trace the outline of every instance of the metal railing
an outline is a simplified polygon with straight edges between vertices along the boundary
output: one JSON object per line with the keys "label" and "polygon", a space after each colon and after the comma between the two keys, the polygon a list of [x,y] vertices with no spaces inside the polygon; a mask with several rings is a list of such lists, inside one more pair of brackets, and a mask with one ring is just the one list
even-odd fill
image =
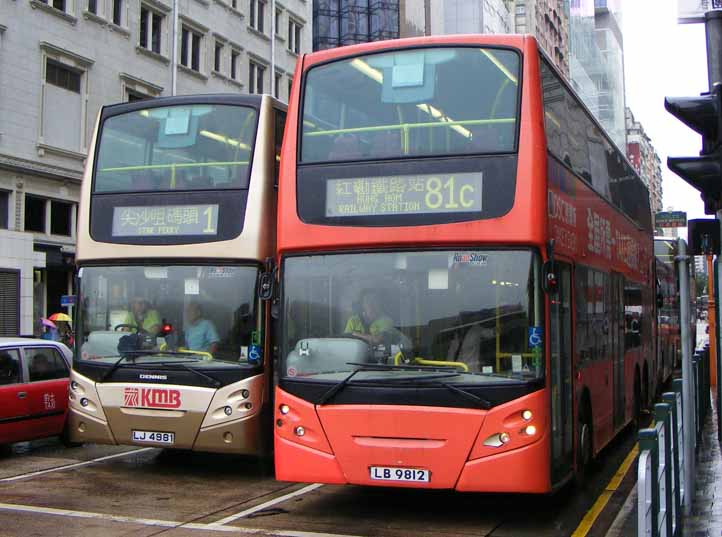
{"label": "metal railing", "polygon": [[692,362],[692,387],[693,423],[685,425],[683,409],[683,379],[675,379],[672,383],[672,391],[662,394],[662,403],[655,404],[654,411],[655,424],[653,428],[639,430],[638,499],[638,537],[672,537],[681,535],[683,510],[693,495],[685,488],[687,483],[685,453],[690,453],[685,447],[685,427],[691,427],[695,434],[689,435],[687,440],[694,443],[692,454],[702,431],[702,426],[710,409],[709,347],[694,354]]}

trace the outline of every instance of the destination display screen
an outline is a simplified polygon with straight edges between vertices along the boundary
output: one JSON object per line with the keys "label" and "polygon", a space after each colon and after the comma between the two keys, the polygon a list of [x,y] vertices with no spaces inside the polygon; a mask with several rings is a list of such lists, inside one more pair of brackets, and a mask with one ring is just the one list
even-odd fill
{"label": "destination display screen", "polygon": [[331,179],[326,181],[326,196],[325,217],[345,217],[379,215],[415,215],[447,213],[482,212],[482,172],[472,172],[470,173],[405,175],[355,178]]}
{"label": "destination display screen", "polygon": [[215,204],[197,205],[140,206],[130,207],[113,207],[112,237],[166,236],[213,235],[218,234],[218,219],[219,205]]}

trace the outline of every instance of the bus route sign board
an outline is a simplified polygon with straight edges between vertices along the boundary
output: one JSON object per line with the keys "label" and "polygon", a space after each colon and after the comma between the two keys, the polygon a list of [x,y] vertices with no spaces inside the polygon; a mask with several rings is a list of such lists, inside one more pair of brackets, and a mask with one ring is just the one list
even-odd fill
{"label": "bus route sign board", "polygon": [[685,227],[687,224],[687,216],[686,212],[680,211],[667,211],[655,213],[655,226],[659,228],[670,228]]}
{"label": "bus route sign board", "polygon": [[722,0],[677,0],[678,12],[678,23],[703,23],[705,19],[704,18],[706,12],[722,9]]}
{"label": "bus route sign board", "polygon": [[442,213],[480,212],[482,208],[482,173],[478,172],[466,173],[388,176],[357,178],[329,179],[326,184],[326,202],[325,213],[326,217],[344,217],[382,215],[433,214]]}
{"label": "bus route sign board", "polygon": [[217,235],[218,214],[219,208],[218,204],[209,205],[180,205],[156,206],[115,207],[113,211],[112,237],[163,236],[194,235]]}

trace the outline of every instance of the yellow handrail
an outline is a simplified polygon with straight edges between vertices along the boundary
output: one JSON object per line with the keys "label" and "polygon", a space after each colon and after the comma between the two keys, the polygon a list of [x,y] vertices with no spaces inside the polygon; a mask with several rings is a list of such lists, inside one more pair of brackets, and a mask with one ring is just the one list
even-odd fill
{"label": "yellow handrail", "polygon": [[[415,357],[412,361],[416,364],[420,365],[433,366],[456,367],[461,369],[465,372],[469,371],[467,364],[460,362],[452,362],[448,361],[432,360],[424,359],[419,357]],[[401,352],[398,352],[394,357],[394,365],[400,365],[403,356]]]}
{"label": "yellow handrail", "polygon": [[439,127],[447,127],[457,125],[482,125],[497,124],[514,123],[518,120],[515,118],[498,118],[495,119],[461,120],[457,121],[435,122],[409,123],[390,125],[382,125],[366,127],[359,127],[319,131],[309,132],[305,132],[304,135],[309,137],[327,135],[331,135],[351,133],[373,132],[389,130],[404,130],[416,128]]}
{"label": "yellow handrail", "polygon": [[226,162],[209,162],[187,163],[155,164],[141,165],[118,167],[103,168],[98,171],[102,172],[131,171],[157,169],[169,169],[203,167],[221,166],[240,165],[247,165],[250,161],[228,161]]}
{"label": "yellow handrail", "polygon": [[195,351],[186,349],[181,347],[182,348],[177,348],[176,351],[182,353],[193,354],[202,355],[204,358],[204,360],[213,360],[213,356],[211,353],[203,351]]}

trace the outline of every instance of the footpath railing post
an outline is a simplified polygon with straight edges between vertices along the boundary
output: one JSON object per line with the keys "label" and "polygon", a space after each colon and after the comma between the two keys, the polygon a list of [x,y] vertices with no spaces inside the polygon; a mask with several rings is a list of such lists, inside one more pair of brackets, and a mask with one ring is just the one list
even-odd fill
{"label": "footpath railing post", "polygon": [[699,408],[700,404],[699,381],[699,356],[695,353],[692,358],[692,385],[694,398],[693,415],[695,421],[695,425],[694,429],[695,433],[695,447],[696,445],[696,439],[699,434]]}
{"label": "footpath railing post", "polygon": [[671,430],[670,440],[671,448],[672,489],[673,503],[673,531],[673,536],[682,523],[681,498],[680,460],[682,432],[681,431],[681,418],[682,414],[681,401],[681,394],[674,392],[665,392],[662,396],[662,400],[670,406]]}
{"label": "footpath railing post", "polygon": [[679,481],[680,507],[685,507],[687,500],[687,467],[686,460],[687,452],[685,448],[686,430],[684,407],[683,394],[683,383],[682,379],[674,379],[672,382],[672,388],[677,396],[679,403],[679,410],[678,414],[679,418],[679,436],[678,440],[679,454]]}
{"label": "footpath railing post", "polygon": [[673,463],[671,454],[672,446],[673,430],[671,424],[671,410],[669,405],[665,403],[659,403],[654,406],[654,417],[657,424],[661,425],[661,429],[659,441],[659,471],[661,475],[660,484],[660,535],[673,536],[675,512],[673,498]]}
{"label": "footpath railing post", "polygon": [[[651,485],[651,512],[638,512],[638,517],[649,521],[649,526],[646,530],[646,535],[653,537],[658,537],[658,520],[660,500],[658,483],[657,482],[659,459],[657,428],[653,429],[644,429],[639,431],[639,445],[640,453],[645,451],[649,452],[651,460],[651,473],[649,482]],[[642,508],[641,500],[638,505],[640,511]]]}

